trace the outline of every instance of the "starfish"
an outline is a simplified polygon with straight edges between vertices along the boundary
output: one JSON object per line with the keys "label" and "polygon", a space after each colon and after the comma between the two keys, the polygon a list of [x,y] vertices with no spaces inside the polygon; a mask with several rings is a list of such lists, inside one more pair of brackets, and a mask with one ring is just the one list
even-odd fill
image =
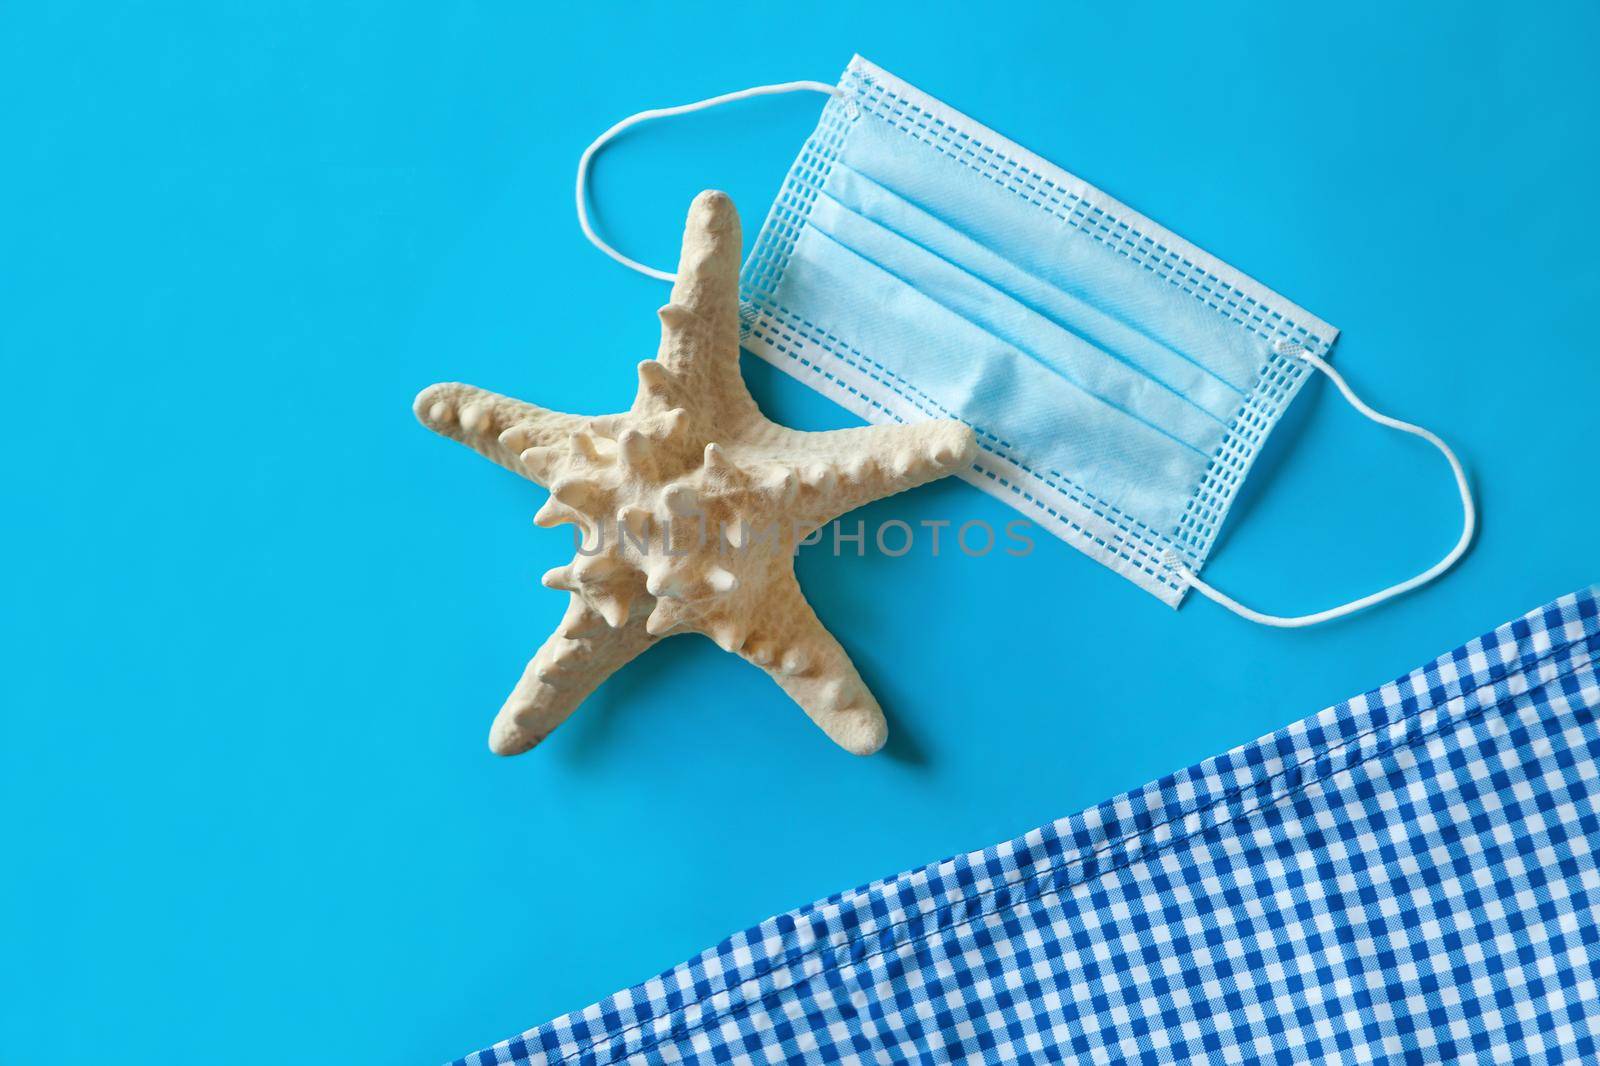
{"label": "starfish", "polygon": [[517,754],[538,745],[608,676],[662,638],[697,631],[767,672],[830,738],[855,755],[878,751],[888,735],[884,714],[839,642],[822,625],[802,593],[792,566],[796,548],[838,515],[968,466],[976,448],[971,428],[954,420],[806,433],[774,424],[759,411],[739,372],[738,272],[741,253],[740,221],[729,196],[708,190],[690,205],[671,302],[660,308],[661,340],[656,358],[638,363],[638,391],[628,412],[595,417],[565,414],[459,383],[434,384],[418,395],[413,408],[423,424],[551,491],[534,522],[547,527],[568,523],[577,527],[578,553],[573,562],[545,573],[542,584],[569,593],[569,604],[558,629],[537,652],[492,724],[488,746],[499,755]]}

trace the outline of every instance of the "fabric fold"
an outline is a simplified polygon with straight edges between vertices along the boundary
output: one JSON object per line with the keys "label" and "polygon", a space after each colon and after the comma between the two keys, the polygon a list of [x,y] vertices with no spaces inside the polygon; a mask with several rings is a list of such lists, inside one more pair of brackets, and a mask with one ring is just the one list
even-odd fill
{"label": "fabric fold", "polygon": [[1505,625],[1396,680],[1241,747],[995,847],[894,876],[771,919],[640,985],[459,1061],[459,1066],[493,1063],[1035,1061],[1561,1061],[1594,1060],[1600,1016],[1600,803],[1600,677],[1600,588],[1589,587]]}

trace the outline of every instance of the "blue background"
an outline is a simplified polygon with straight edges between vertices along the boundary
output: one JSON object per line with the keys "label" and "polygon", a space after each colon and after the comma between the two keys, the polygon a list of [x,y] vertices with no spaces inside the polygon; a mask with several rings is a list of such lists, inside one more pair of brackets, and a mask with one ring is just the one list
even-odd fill
{"label": "blue background", "polygon": [[[645,977],[772,913],[880,875],[1004,839],[1318,710],[1598,576],[1595,438],[1600,382],[1594,335],[1599,9],[1588,3],[1532,6],[1046,5],[980,13],[928,3],[894,9],[709,6],[383,5],[323,3],[6,5],[0,23],[0,348],[11,385],[5,406],[4,730],[0,748],[0,1056],[6,1062],[431,1062],[467,1052]],[[1485,511],[1481,537],[1462,567],[1425,592],[1357,619],[1307,632],[1263,631],[1196,599],[1176,613],[1058,541],[1041,537],[1031,558],[803,556],[801,581],[889,710],[888,751],[864,761],[838,752],[763,675],[699,638],[671,641],[623,671],[534,754],[501,761],[484,748],[490,718],[563,607],[536,577],[569,554],[569,534],[529,524],[542,492],[415,424],[409,402],[430,381],[461,379],[562,409],[603,412],[627,405],[636,361],[653,353],[664,286],[623,271],[583,243],[571,211],[572,168],[583,145],[621,115],[760,82],[836,76],[855,50],[1119,197],[1344,329],[1336,361],[1377,406],[1436,428],[1468,461]],[[1449,546],[1458,521],[1446,470],[1427,446],[1369,427],[1317,384],[1298,400],[1241,500],[1206,575],[1250,602],[1284,613],[1320,608],[1419,570]],[[594,180],[600,225],[630,254],[670,266],[687,200],[707,185],[732,192],[752,237],[821,101],[794,95],[637,130],[601,157]],[[864,518],[1009,520],[998,503],[954,481],[874,505]],[[774,418],[806,429],[850,425],[851,417],[748,355],[751,390]]]}

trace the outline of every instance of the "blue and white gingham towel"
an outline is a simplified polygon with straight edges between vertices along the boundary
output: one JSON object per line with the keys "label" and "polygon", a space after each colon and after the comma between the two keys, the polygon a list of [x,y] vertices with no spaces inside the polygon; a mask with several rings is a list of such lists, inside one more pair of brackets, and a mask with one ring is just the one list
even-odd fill
{"label": "blue and white gingham towel", "polygon": [[1405,677],[1243,747],[1007,843],[825,899],[736,935],[674,970],[460,1061],[464,1063],[1051,1061],[1596,1062],[1600,1014],[1599,750],[1599,586],[1560,600],[1450,653]]}

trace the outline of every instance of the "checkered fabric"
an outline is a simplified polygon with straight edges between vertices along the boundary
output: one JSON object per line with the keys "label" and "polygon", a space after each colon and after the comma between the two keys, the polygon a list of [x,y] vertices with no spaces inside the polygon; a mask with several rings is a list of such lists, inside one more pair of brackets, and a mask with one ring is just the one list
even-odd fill
{"label": "checkered fabric", "polygon": [[1389,684],[1245,746],[1009,842],[832,897],[759,924],[652,980],[459,1061],[463,1063],[1050,1061],[1596,1062],[1600,1018],[1600,820],[1597,816],[1599,586],[1559,600]]}

